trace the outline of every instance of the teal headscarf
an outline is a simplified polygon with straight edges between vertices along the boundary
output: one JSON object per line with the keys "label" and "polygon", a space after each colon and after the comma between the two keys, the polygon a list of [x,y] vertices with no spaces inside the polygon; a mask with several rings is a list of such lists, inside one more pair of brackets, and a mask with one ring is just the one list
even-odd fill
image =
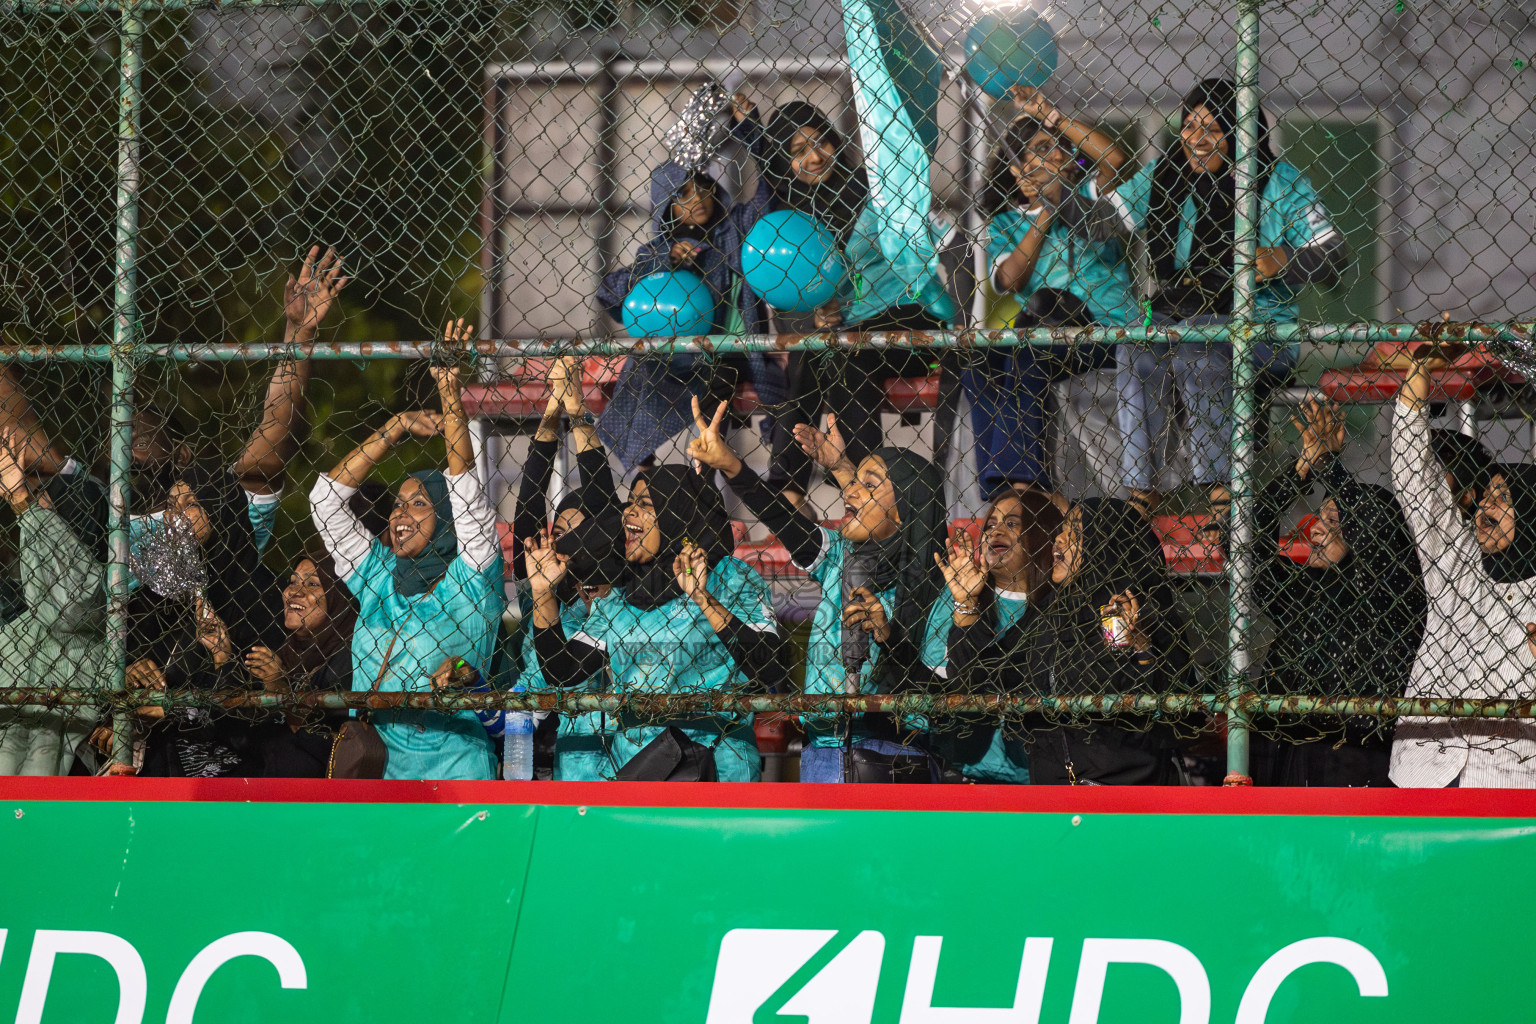
{"label": "teal headscarf", "polygon": [[408,558],[396,556],[393,575],[396,590],[401,596],[412,597],[429,592],[445,574],[458,552],[457,540],[453,525],[453,514],[446,478],[441,471],[432,470],[411,474],[425,489],[434,506],[435,526],[428,547],[419,555]]}

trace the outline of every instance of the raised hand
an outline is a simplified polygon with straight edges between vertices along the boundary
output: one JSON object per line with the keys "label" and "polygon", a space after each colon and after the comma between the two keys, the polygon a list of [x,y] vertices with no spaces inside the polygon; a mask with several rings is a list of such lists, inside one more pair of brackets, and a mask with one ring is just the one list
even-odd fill
{"label": "raised hand", "polygon": [[393,415],[386,427],[392,439],[397,442],[407,436],[413,436],[424,439],[435,437],[442,432],[442,414],[427,410],[413,410]]}
{"label": "raised hand", "polygon": [[445,326],[443,338],[444,347],[453,350],[465,349],[475,341],[476,325],[472,323],[466,324],[465,318],[461,317],[457,321],[450,319]]}
{"label": "raised hand", "polygon": [[985,587],[987,575],[981,565],[977,545],[966,531],[957,531],[948,542],[946,550],[947,558],[935,552],[934,558],[957,605],[963,604],[973,606]]}
{"label": "raised hand", "polygon": [[1039,121],[1048,129],[1055,128],[1060,118],[1059,112],[1038,89],[1017,84],[1008,89],[1011,99],[1020,112]]}
{"label": "raised hand", "polygon": [[445,389],[449,389],[453,395],[459,394],[462,378],[461,368],[456,364],[447,365],[433,365],[429,367],[429,372],[438,388],[440,393]]}
{"label": "raised hand", "polygon": [[582,387],[582,377],[581,360],[573,356],[565,356],[557,359],[551,364],[548,377],[552,397],[560,403],[568,416],[579,416],[585,409],[585,402]]}
{"label": "raised hand", "polygon": [[21,461],[27,442],[26,434],[17,426],[0,427],[0,491],[17,513],[24,511],[29,503],[30,498]]}
{"label": "raised hand", "polygon": [[535,596],[545,596],[553,594],[557,585],[567,572],[569,558],[555,552],[554,542],[547,527],[536,536],[525,540],[525,570]]}
{"label": "raised hand", "polygon": [[843,318],[840,303],[834,299],[814,310],[813,320],[814,326],[819,330],[830,330],[843,325]]}
{"label": "raised hand", "polygon": [[674,265],[691,265],[703,248],[701,244],[687,240],[681,240],[674,243],[670,250],[669,256]]}
{"label": "raised hand", "polygon": [[688,456],[694,460],[696,468],[708,467],[722,472],[729,478],[734,477],[740,472],[742,464],[740,459],[724,438],[722,425],[730,404],[725,401],[720,402],[712,418],[705,420],[699,398],[695,396],[692,400],[692,406],[695,428],[700,434],[688,444]]}
{"label": "raised hand", "polygon": [[163,691],[167,686],[167,680],[160,668],[154,660],[145,658],[128,665],[126,670],[125,687],[130,690],[143,689]]}
{"label": "raised hand", "polygon": [[320,246],[312,246],[304,261],[297,279],[290,274],[284,289],[284,312],[291,329],[295,332],[296,340],[308,342],[313,339],[322,321],[349,279],[342,276],[341,260],[332,247],[320,256]]}
{"label": "raised hand", "polygon": [[841,467],[852,471],[852,467],[846,455],[846,445],[838,427],[835,415],[828,413],[828,429],[825,434],[809,424],[797,424],[793,431],[795,439],[806,453],[820,466],[833,471]]}
{"label": "raised hand", "polygon": [[744,91],[738,91],[732,96],[731,103],[732,116],[737,123],[745,119],[756,109],[755,104]]}
{"label": "raised hand", "polygon": [[709,565],[704,550],[693,542],[687,540],[678,556],[674,559],[673,570],[680,588],[686,596],[698,603],[708,598],[707,584],[709,575]]}
{"label": "raised hand", "polygon": [[1292,417],[1292,423],[1301,435],[1302,453],[1296,465],[1297,472],[1304,478],[1329,457],[1341,451],[1345,445],[1345,415],[1340,405],[1308,398],[1299,408],[1299,416]]}

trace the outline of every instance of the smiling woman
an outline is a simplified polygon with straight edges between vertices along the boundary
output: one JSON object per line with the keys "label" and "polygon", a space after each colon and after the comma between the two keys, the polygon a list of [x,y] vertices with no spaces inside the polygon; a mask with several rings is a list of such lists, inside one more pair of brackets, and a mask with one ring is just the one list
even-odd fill
{"label": "smiling woman", "polygon": [[[705,420],[695,400],[696,425],[701,435],[690,444],[689,454],[701,464],[721,471],[745,504],[785,544],[795,565],[808,573],[822,588],[806,657],[806,693],[879,693],[920,682],[926,675],[919,654],[927,612],[942,585],[935,559],[942,549],[947,528],[942,476],[934,465],[904,450],[883,447],[855,464],[848,458],[836,416],[830,417],[827,434],[801,423],[795,434],[807,454],[837,477],[849,518],[838,531],[815,525],[747,468],[722,437],[721,425],[727,406],[722,403],[712,420]],[[906,729],[889,715],[871,714],[842,719],[807,718],[808,743],[802,755],[801,780],[823,782],[933,782],[935,773],[926,750],[905,740]]]}
{"label": "smiling woman", "polygon": [[[621,585],[594,601],[578,632],[568,635],[556,593],[570,562],[545,535],[525,541],[528,573],[534,597],[534,644],[543,678],[557,687],[575,686],[606,670],[618,692],[702,692],[750,685],[772,690],[783,673],[766,583],[754,569],[732,556],[732,532],[719,489],[690,467],[663,464],[636,483],[623,518],[626,567]],[[761,764],[749,716],[701,715],[658,721],[637,720],[633,715],[612,717],[599,726],[598,738],[607,763],[601,777],[646,781],[759,781]],[[679,765],[660,756],[667,742],[696,744],[699,769],[686,779],[673,773]]]}
{"label": "smiling woman", "polygon": [[[474,451],[461,401],[458,371],[451,367],[433,367],[443,413],[416,411],[396,415],[326,475],[319,477],[311,494],[313,520],[336,566],[337,574],[360,603],[360,619],[352,641],[353,690],[409,691],[430,689],[432,673],[448,658],[460,659],[487,678],[501,609],[502,561],[493,514],[474,470]],[[492,747],[479,719],[471,711],[450,715],[430,711],[400,710],[374,713],[373,721],[389,753],[385,777],[415,779],[487,779],[493,777]],[[385,453],[409,436],[430,437],[441,431],[447,440],[448,470],[414,474],[401,484],[385,541],[370,537],[347,502]],[[460,321],[444,333],[451,348],[472,340],[475,328]]]}

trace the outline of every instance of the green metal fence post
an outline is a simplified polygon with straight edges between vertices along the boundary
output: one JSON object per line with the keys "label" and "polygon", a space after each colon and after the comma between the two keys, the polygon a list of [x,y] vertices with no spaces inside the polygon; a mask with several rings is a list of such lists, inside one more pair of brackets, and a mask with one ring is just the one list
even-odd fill
{"label": "green metal fence post", "polygon": [[1248,689],[1252,608],[1254,479],[1255,373],[1253,354],[1259,197],[1256,191],[1258,123],[1259,17],[1257,0],[1241,0],[1235,49],[1238,119],[1235,159],[1236,222],[1235,227],[1236,275],[1232,325],[1233,420],[1228,547],[1229,611],[1228,696],[1227,783],[1242,784],[1250,781],[1250,722],[1236,701]]}
{"label": "green metal fence post", "polygon": [[[143,115],[142,72],[144,23],[138,13],[138,0],[127,0],[121,11],[120,34],[119,136],[116,200],[114,307],[112,354],[112,397],[109,439],[110,463],[109,488],[108,643],[113,665],[112,691],[125,689],[129,541],[128,504],[136,346],[138,330],[137,283],[138,206],[141,168],[140,131]],[[114,729],[113,760],[125,764],[132,764],[132,732],[123,721]]]}

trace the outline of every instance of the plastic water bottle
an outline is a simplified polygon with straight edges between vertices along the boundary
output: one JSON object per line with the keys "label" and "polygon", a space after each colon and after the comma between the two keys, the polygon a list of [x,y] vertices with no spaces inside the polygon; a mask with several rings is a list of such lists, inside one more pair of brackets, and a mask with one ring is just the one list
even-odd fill
{"label": "plastic water bottle", "polygon": [[[534,742],[533,736],[535,727],[533,713],[528,711],[507,711],[505,717],[503,740],[503,779],[510,781],[525,781],[533,779]],[[513,692],[523,692],[523,687],[516,687]]]}

